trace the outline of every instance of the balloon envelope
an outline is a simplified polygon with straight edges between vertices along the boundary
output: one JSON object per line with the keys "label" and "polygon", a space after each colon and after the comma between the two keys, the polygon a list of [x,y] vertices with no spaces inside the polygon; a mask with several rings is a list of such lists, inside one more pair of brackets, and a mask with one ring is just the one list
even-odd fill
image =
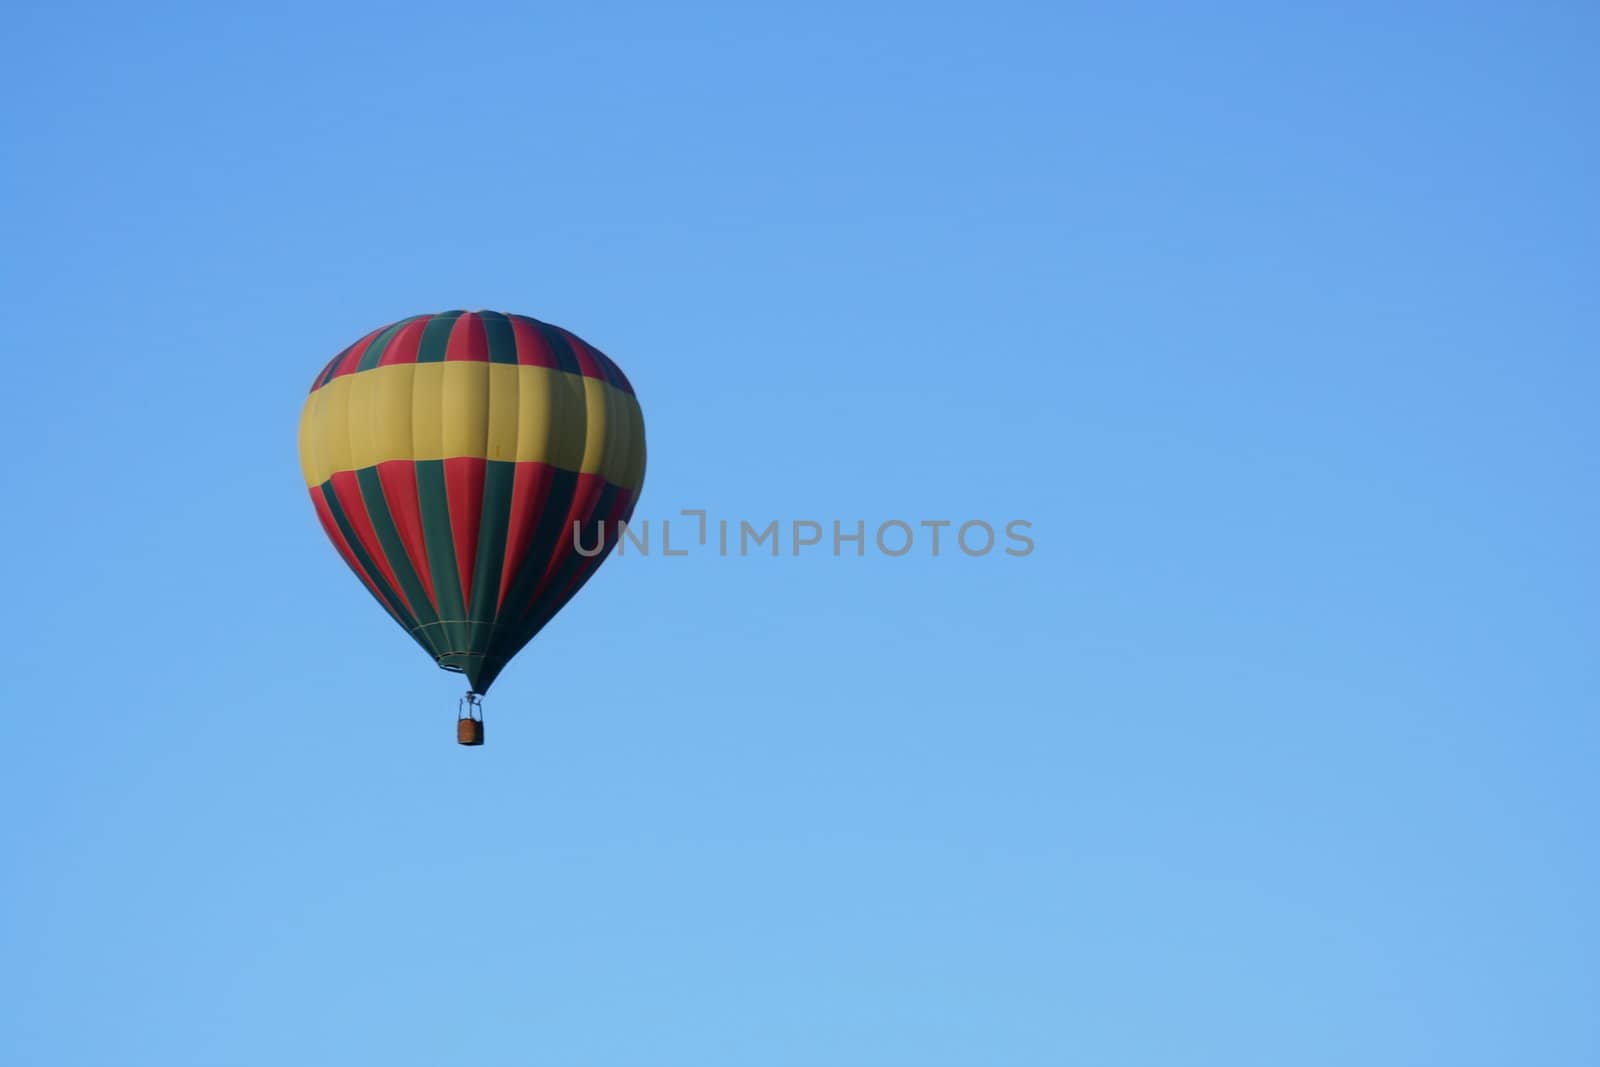
{"label": "balloon envelope", "polygon": [[[615,545],[617,522],[630,518],[642,484],[646,459],[643,417],[630,383],[612,360],[570,332],[528,317],[494,312],[450,312],[412,317],[374,331],[339,354],[317,375],[303,410],[299,435],[301,465],[313,504],[330,541],[376,599],[443,668],[464,672],[474,692],[485,693],[510,659],[578,592]],[[575,548],[574,523],[581,524],[583,553]]]}

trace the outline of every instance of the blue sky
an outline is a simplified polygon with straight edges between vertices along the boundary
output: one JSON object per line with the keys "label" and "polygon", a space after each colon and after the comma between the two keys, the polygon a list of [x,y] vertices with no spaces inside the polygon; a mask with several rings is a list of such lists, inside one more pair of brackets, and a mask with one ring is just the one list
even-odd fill
{"label": "blue sky", "polygon": [[[261,12],[33,3],[8,17],[0,239],[8,315],[4,557],[12,596],[0,737],[0,1061],[33,1065],[529,1064],[598,1065],[1576,1065],[1600,1062],[1597,505],[1597,20],[1584,5],[850,5],[288,6]],[[294,431],[310,377],[336,351],[380,323],[450,307],[509,309],[564,324],[610,353],[639,388],[652,454],[639,516],[659,521],[689,507],[748,521],[1030,520],[1032,555],[614,559],[489,694],[484,749],[451,743],[458,679],[436,670],[349,576],[319,531],[299,478]]]}

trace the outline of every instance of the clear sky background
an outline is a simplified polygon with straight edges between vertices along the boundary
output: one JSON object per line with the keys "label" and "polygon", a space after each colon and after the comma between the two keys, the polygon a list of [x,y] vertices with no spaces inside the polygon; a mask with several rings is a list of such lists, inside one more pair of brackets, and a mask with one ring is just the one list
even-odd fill
{"label": "clear sky background", "polygon": [[[1600,676],[1596,165],[1600,22],[1587,4],[1116,5],[273,5],[266,11],[29,2],[6,16],[0,242],[6,317],[4,714],[0,732],[0,1063],[23,1065],[599,1065],[1576,1066],[1600,1063]],[[614,559],[493,688],[484,749],[453,744],[458,677],[441,673],[370,599],[323,539],[299,477],[295,424],[313,373],[363,332],[406,315],[461,307],[514,310],[568,326],[614,356],[639,388],[652,451],[639,519],[701,507],[728,519],[1032,521],[1033,555],[861,557]]]}

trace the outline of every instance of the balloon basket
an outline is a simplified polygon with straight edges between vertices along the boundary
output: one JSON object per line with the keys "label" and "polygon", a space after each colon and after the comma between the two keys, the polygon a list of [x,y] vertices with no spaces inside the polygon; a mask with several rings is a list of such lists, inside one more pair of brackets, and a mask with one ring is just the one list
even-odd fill
{"label": "balloon basket", "polygon": [[458,744],[465,746],[481,746],[484,742],[484,726],[482,718],[481,697],[469,691],[461,700],[458,705],[457,738]]}

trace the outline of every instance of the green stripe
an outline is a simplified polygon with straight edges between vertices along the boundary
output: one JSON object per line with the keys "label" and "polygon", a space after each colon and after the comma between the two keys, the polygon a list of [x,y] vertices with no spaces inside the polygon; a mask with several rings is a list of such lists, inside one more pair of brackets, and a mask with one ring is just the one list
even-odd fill
{"label": "green stripe", "polygon": [[513,576],[491,640],[478,673],[472,679],[475,690],[484,692],[508,662],[533,636],[523,618],[530,608],[539,584],[563,537],[570,538],[571,532],[566,522],[579,477],[573,472],[556,469],[552,471],[553,479],[530,545],[520,568]]}
{"label": "green stripe", "polygon": [[373,340],[358,362],[356,373],[377,367],[380,360],[394,338],[406,324],[415,320],[414,316],[396,323],[387,328]]}
{"label": "green stripe", "polygon": [[487,461],[485,469],[483,504],[480,521],[472,582],[471,602],[468,613],[470,620],[470,648],[475,652],[486,652],[493,638],[509,528],[510,511],[516,464],[511,461]]}
{"label": "green stripe", "polygon": [[448,341],[455,322],[463,312],[458,310],[441,313],[432,317],[424,330],[417,357],[417,363],[443,362],[446,356]]}
{"label": "green stripe", "polygon": [[[376,466],[356,471],[364,503],[382,551],[406,598],[412,606],[417,625],[427,626],[438,621],[424,585],[410,559],[389,507]],[[417,638],[436,656],[440,650],[434,648],[432,642],[433,630],[421,630]]]}
{"label": "green stripe", "polygon": [[471,650],[451,525],[443,460],[428,460],[415,463],[420,510],[430,571],[438,612],[438,621],[431,630],[434,642],[440,646],[441,652],[466,652]]}
{"label": "green stripe", "polygon": [[510,322],[503,314],[485,311],[478,314],[485,328],[490,363],[513,364],[518,363],[514,329]]}
{"label": "green stripe", "polygon": [[314,392],[324,386],[330,381],[335,370],[354,345],[347,346],[330,362],[319,376],[315,385],[311,391]]}
{"label": "green stripe", "polygon": [[374,561],[365,550],[339,502],[330,482],[324,482],[320,488],[332,516],[350,550],[378,592],[378,599],[413,636],[417,637],[416,622],[399,597],[389,585]]}
{"label": "green stripe", "polygon": [[581,374],[581,364],[562,332],[551,325],[538,320],[530,319],[535,329],[543,338],[558,366],[562,371],[574,374]]}
{"label": "green stripe", "polygon": [[[509,626],[504,654],[487,665],[481,678],[475,681],[476,691],[483,692],[490,686],[507,663],[540,632],[591,580],[614,549],[617,541],[617,527],[612,525],[605,528],[602,541],[603,551],[592,557],[586,557],[574,552],[565,561],[551,582],[547,592],[539,598],[528,618]],[[593,518],[608,514],[618,493],[625,491],[608,483],[591,513],[591,520],[585,523],[585,546],[589,547],[594,533]],[[620,521],[626,522],[633,515],[631,502]]]}
{"label": "green stripe", "polygon": [[595,539],[600,541],[604,550],[595,556],[585,556],[574,550],[568,553],[535,603],[530,607],[526,621],[534,626],[527,636],[527,640],[561,609],[575,591],[568,588],[584,567],[597,569],[617,543],[617,529],[614,524],[597,531],[597,523],[610,513],[621,490],[609,483],[605,483],[583,520],[583,542],[586,549],[592,546]]}

